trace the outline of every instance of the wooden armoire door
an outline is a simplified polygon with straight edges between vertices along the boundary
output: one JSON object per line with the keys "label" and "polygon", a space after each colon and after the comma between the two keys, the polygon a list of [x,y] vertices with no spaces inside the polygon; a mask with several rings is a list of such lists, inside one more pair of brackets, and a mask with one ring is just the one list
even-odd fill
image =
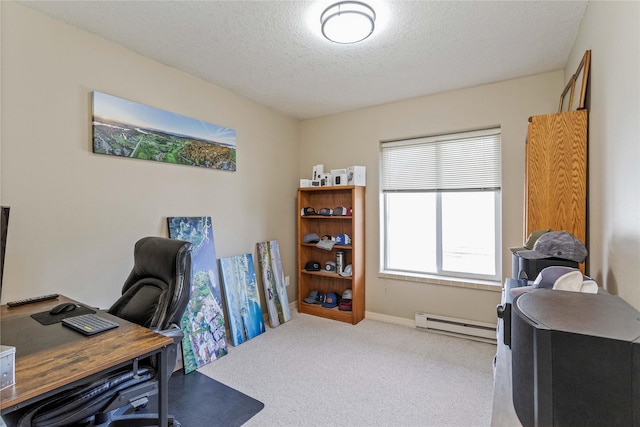
{"label": "wooden armoire door", "polygon": [[[587,213],[587,129],[588,111],[584,109],[530,117],[526,149],[526,173],[525,238],[533,231],[550,228],[554,231],[568,231],[582,241],[586,247]],[[584,273],[584,265],[580,266]]]}

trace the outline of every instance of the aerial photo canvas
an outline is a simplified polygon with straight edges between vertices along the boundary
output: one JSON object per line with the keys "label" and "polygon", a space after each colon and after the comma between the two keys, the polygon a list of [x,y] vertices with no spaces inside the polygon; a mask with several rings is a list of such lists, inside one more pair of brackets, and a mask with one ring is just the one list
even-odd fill
{"label": "aerial photo canvas", "polygon": [[189,373],[227,354],[228,349],[224,317],[214,243],[212,222],[210,217],[168,217],[168,224],[170,238],[190,242],[193,246],[192,253],[191,296],[181,322],[181,327],[185,335],[182,341],[183,361],[185,373]]}
{"label": "aerial photo canvas", "polygon": [[259,261],[261,268],[262,279],[271,327],[276,327],[290,320],[291,316],[286,288],[284,281],[284,274],[279,249],[279,244],[276,239],[271,241],[257,243],[257,248]]}
{"label": "aerial photo canvas", "polygon": [[93,149],[94,153],[210,168],[232,171],[236,171],[236,130],[219,126],[158,109],[121,98],[93,91]]}
{"label": "aerial photo canvas", "polygon": [[232,344],[236,346],[265,332],[265,327],[262,310],[260,303],[252,254],[246,254],[219,259],[222,282],[231,334]]}

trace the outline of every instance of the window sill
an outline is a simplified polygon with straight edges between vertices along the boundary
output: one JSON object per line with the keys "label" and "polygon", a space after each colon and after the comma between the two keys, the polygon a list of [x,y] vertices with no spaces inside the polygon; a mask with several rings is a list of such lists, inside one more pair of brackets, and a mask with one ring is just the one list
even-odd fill
{"label": "window sill", "polygon": [[496,292],[502,292],[502,282],[495,281],[468,279],[458,279],[450,277],[424,275],[407,273],[387,272],[378,272],[378,277],[383,278],[405,281],[425,283],[435,285],[448,286]]}

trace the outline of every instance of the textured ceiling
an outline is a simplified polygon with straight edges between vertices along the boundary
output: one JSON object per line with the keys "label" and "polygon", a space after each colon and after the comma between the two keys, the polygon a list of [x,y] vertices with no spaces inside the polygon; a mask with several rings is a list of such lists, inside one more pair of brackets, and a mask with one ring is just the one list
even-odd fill
{"label": "textured ceiling", "polygon": [[124,46],[132,50],[294,117],[305,119],[446,91],[531,75],[564,68],[588,1],[368,1],[378,14],[375,33],[360,44],[348,45],[332,44],[321,36],[319,17],[323,9],[334,1],[31,1],[19,3]]}

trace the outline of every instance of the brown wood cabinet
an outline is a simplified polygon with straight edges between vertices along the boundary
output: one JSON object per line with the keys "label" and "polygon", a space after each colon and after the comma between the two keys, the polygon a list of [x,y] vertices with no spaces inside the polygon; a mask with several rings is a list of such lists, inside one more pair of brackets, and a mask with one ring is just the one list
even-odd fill
{"label": "brown wood cabinet", "polygon": [[528,134],[526,148],[526,169],[525,239],[532,231],[549,228],[555,231],[568,231],[582,241],[586,247],[587,213],[587,137],[588,113],[585,109],[552,114],[533,116],[529,120]]}
{"label": "brown wood cabinet", "polygon": [[[311,187],[299,188],[298,193],[298,311],[331,319],[356,324],[364,318],[365,308],[365,293],[364,262],[365,258],[364,211],[365,187],[357,186],[335,186],[333,187]],[[333,292],[340,297],[346,289],[352,289],[352,311],[342,311],[337,308],[325,308],[317,304],[310,304],[303,302],[313,290],[327,294]],[[315,233],[319,236],[328,235],[334,237],[338,234],[348,234],[352,241],[351,245],[335,245],[331,251],[319,248],[313,243],[303,243],[304,236],[310,233]],[[345,265],[352,264],[352,277],[344,277],[335,272],[324,271],[325,261],[335,261],[338,250],[344,251]],[[313,207],[317,212],[322,208],[334,209],[339,206],[352,209],[352,216],[328,216],[316,215],[304,216],[300,213],[304,207]],[[310,261],[318,261],[321,267],[321,271],[305,271],[305,264]]]}

